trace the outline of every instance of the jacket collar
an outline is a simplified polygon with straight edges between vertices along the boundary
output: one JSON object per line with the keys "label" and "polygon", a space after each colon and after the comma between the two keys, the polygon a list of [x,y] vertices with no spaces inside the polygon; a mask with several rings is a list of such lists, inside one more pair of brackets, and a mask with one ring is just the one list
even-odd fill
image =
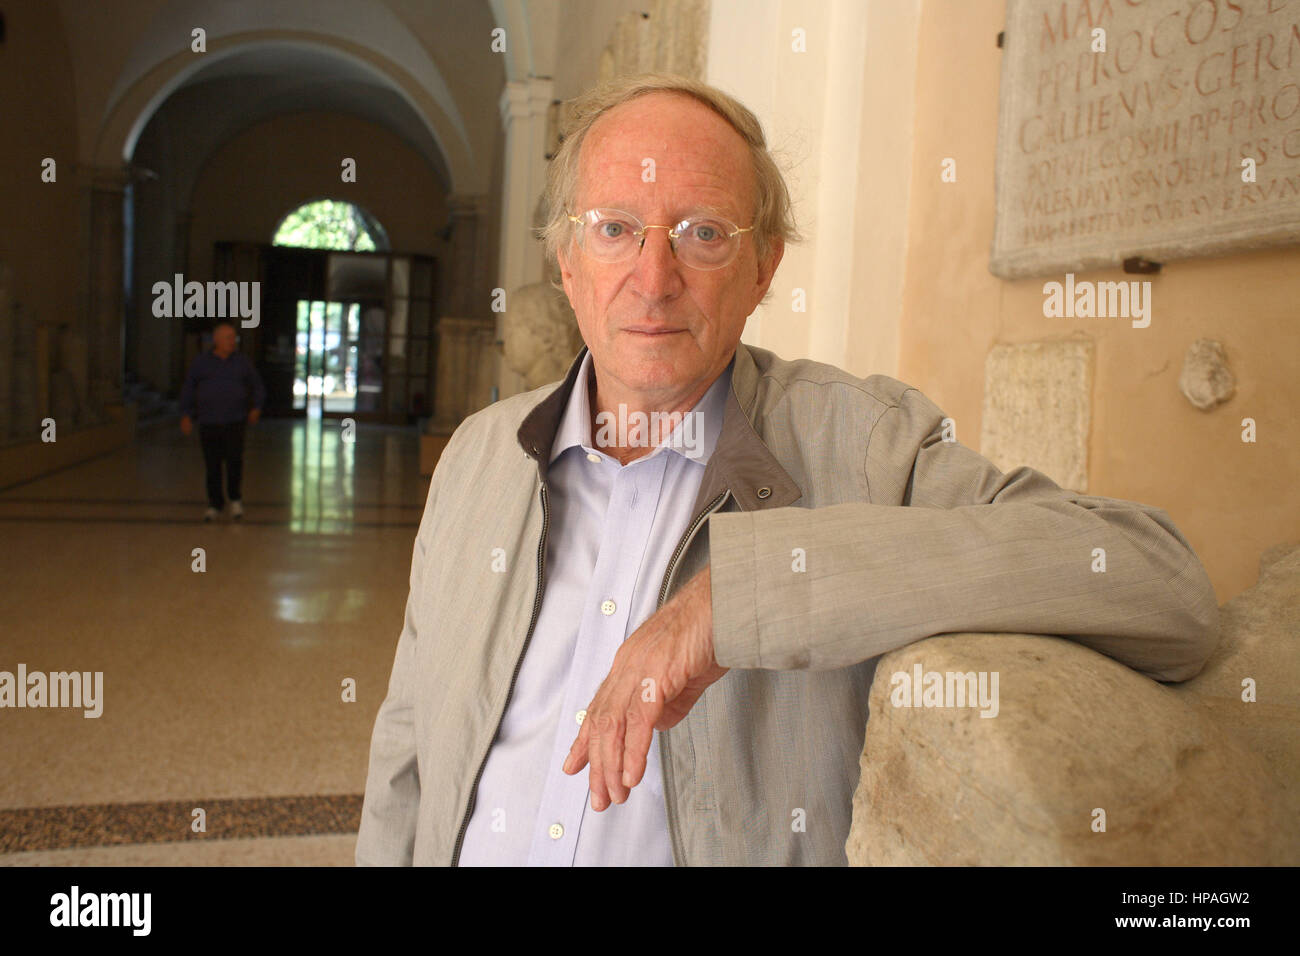
{"label": "jacket collar", "polygon": [[[724,489],[729,489],[741,509],[747,511],[786,506],[801,498],[801,490],[758,435],[753,417],[757,408],[759,372],[748,346],[743,342],[738,344],[732,362],[731,387],[727,396],[721,432],[705,470],[693,510],[696,514]],[[525,452],[535,460],[543,481],[559,424],[588,350],[585,345],[572,362],[563,382],[529,412],[518,429],[517,437]]]}

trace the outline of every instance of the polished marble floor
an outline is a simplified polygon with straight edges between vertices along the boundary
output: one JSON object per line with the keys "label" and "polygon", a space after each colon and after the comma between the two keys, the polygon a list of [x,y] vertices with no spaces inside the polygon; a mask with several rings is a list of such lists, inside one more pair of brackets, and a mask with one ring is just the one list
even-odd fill
{"label": "polished marble floor", "polygon": [[[103,672],[102,717],[67,708],[0,708],[0,865],[350,864],[373,718],[384,695],[406,599],[411,549],[429,483],[419,476],[417,431],[359,424],[354,442],[344,441],[335,420],[266,421],[249,430],[245,456],[244,519],[204,524],[203,465],[197,440],[164,423],[148,428],[127,448],[0,492],[0,672]],[[355,682],[356,702],[343,700],[348,678]],[[201,548],[205,570],[195,571],[195,550]],[[194,832],[198,808],[207,829]]]}

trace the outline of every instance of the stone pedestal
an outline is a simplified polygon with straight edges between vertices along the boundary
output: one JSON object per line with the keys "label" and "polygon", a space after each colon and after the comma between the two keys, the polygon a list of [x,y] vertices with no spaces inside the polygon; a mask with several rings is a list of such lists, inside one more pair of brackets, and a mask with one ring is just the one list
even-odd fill
{"label": "stone pedestal", "polygon": [[489,317],[481,318],[442,317],[438,321],[438,353],[434,415],[427,433],[437,434],[449,427],[453,429],[468,415],[490,404],[492,387],[496,380],[496,370],[499,354],[495,346],[495,320]]}
{"label": "stone pedestal", "polygon": [[[1281,545],[1264,553],[1258,584],[1221,608],[1218,646],[1199,675],[1178,684],[1160,684],[1109,658],[1064,638],[1007,634],[945,634],[914,643],[881,657],[870,692],[870,712],[846,853],[851,865],[1116,866],[1294,866],[1300,863],[1300,734],[1300,654],[1296,654],[1295,609],[1300,601],[1300,545]],[[997,717],[986,720],[975,707],[895,707],[891,698],[894,673],[912,674],[916,667],[945,674],[1001,673]]]}

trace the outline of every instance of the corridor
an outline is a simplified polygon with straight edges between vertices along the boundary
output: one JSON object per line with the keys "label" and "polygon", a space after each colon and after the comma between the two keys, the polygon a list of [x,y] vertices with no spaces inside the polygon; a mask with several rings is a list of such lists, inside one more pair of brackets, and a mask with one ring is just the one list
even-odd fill
{"label": "corridor", "polygon": [[[112,865],[351,865],[373,718],[385,692],[408,589],[411,548],[429,482],[418,475],[418,435],[414,429],[359,425],[354,443],[341,440],[337,419],[263,422],[250,430],[245,457],[245,517],[204,525],[203,465],[196,437],[183,438],[172,422],[146,428],[132,446],[0,492],[1,670],[103,672],[101,717],[87,719],[80,708],[9,709],[0,761],[0,863]],[[195,832],[196,808],[204,810],[206,832]],[[345,680],[355,681],[355,702],[345,701]],[[205,571],[196,571],[195,549],[202,549]]]}

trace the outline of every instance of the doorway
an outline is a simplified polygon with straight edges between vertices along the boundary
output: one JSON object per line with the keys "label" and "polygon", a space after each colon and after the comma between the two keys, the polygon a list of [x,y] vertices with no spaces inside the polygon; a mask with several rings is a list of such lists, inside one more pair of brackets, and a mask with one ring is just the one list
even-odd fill
{"label": "doorway", "polygon": [[[293,392],[293,409],[311,418],[339,415],[354,415],[358,408],[359,374],[359,344],[361,340],[360,303],[347,303],[298,299]],[[371,392],[382,391],[382,384],[367,383]]]}
{"label": "doorway", "polygon": [[216,247],[216,273],[219,280],[261,280],[262,299],[261,325],[241,335],[241,347],[255,360],[267,388],[264,417],[350,418],[392,424],[412,424],[432,414],[436,367],[435,260],[426,256],[387,252],[338,252],[220,241]]}

